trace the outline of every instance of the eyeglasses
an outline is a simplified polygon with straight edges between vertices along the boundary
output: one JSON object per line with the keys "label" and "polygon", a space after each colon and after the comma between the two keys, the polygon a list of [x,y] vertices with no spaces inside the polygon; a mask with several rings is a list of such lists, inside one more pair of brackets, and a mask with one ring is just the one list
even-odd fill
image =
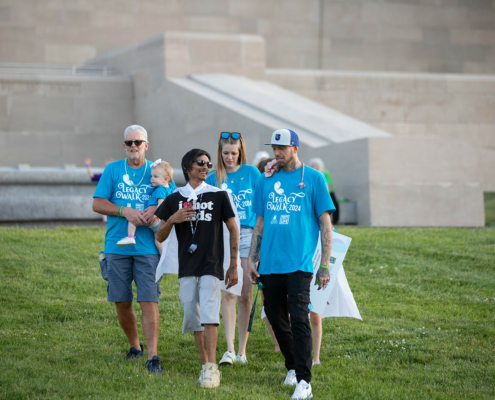
{"label": "eyeglasses", "polygon": [[229,136],[233,138],[232,139],[236,140],[240,138],[241,136],[241,134],[237,132],[221,132],[221,136],[224,140],[225,139],[229,138]]}
{"label": "eyeglasses", "polygon": [[211,169],[213,167],[213,163],[209,161],[206,161],[201,159],[197,159],[193,161],[196,162],[198,166],[202,167],[206,165],[208,169]]}
{"label": "eyeglasses", "polygon": [[147,141],[143,140],[126,140],[124,142],[126,146],[131,147],[133,143],[138,147]]}

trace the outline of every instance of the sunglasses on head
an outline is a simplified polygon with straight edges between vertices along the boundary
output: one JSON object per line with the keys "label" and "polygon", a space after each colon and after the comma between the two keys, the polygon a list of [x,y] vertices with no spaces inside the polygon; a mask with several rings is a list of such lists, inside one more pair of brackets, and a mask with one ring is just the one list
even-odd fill
{"label": "sunglasses on head", "polygon": [[237,132],[221,132],[221,136],[224,140],[225,139],[229,138],[229,136],[236,140],[240,138],[241,136],[241,134]]}
{"label": "sunglasses on head", "polygon": [[201,159],[197,159],[193,161],[196,162],[198,166],[202,167],[206,165],[208,169],[211,169],[213,167],[213,163],[209,161],[206,161]]}
{"label": "sunglasses on head", "polygon": [[146,142],[145,140],[126,140],[124,142],[126,146],[131,147],[133,143],[138,147],[142,144]]}

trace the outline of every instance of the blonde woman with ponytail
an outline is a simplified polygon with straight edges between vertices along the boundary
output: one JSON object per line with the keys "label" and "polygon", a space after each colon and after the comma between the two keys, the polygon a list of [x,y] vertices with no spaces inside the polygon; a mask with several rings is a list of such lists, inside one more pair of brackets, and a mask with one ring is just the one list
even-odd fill
{"label": "blonde woman with ponytail", "polygon": [[252,210],[254,190],[260,174],[257,168],[247,164],[246,147],[241,134],[237,132],[222,132],[219,139],[216,170],[211,173],[205,183],[225,189],[232,197],[238,213],[241,225],[239,249],[244,276],[242,291],[239,298],[238,345],[238,353],[235,352],[236,300],[237,296],[227,292],[222,291],[222,317],[225,329],[227,344],[227,350],[220,361],[219,365],[230,365],[236,362],[247,363],[246,346],[249,333],[247,331],[252,303],[252,285],[247,274],[247,259],[249,252],[253,230],[256,223],[257,217]]}

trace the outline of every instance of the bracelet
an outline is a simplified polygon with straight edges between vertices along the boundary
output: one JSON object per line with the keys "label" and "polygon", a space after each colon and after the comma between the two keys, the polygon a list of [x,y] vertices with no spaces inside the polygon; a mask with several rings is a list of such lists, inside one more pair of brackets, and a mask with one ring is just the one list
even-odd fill
{"label": "bracelet", "polygon": [[331,268],[326,266],[321,265],[320,264],[320,268],[326,269],[328,270]]}
{"label": "bracelet", "polygon": [[91,167],[91,164],[86,164],[84,165],[88,168]]}
{"label": "bracelet", "polygon": [[123,218],[122,213],[121,214],[122,208],[125,206],[120,206],[119,211],[119,218]]}

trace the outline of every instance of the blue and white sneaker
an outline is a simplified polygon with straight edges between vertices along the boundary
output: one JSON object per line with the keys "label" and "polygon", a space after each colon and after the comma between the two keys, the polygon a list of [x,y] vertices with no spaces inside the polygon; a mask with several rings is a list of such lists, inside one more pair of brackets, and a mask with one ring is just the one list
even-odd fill
{"label": "blue and white sneaker", "polygon": [[152,359],[147,361],[146,364],[146,366],[151,373],[153,373],[158,374],[163,372],[163,371],[161,367],[159,359],[157,356],[153,356],[153,358]]}
{"label": "blue and white sneaker", "polygon": [[142,344],[140,344],[141,350],[138,350],[133,347],[131,347],[126,357],[127,360],[131,359],[135,359],[140,357],[144,355],[144,349]]}
{"label": "blue and white sneaker", "polygon": [[292,399],[309,399],[313,398],[311,385],[304,380],[302,380],[298,383],[297,383],[295,391],[291,398]]}

